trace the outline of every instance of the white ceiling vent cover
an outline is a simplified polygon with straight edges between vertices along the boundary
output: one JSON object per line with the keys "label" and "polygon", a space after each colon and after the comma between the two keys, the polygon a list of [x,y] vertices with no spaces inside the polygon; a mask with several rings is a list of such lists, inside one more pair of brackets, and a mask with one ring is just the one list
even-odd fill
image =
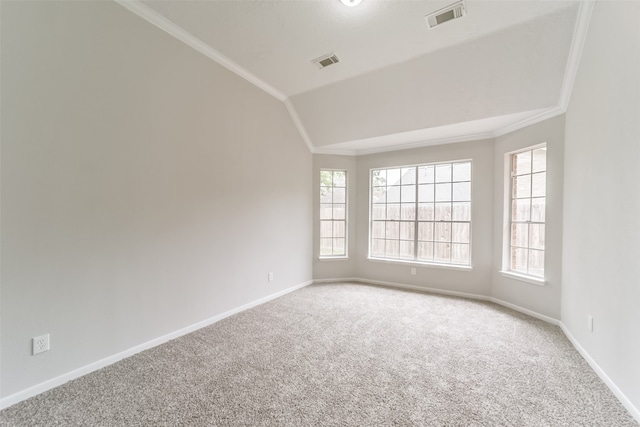
{"label": "white ceiling vent cover", "polygon": [[454,19],[460,18],[465,15],[466,11],[464,0],[462,0],[451,5],[437,11],[424,17],[430,29],[435,27],[439,25]]}
{"label": "white ceiling vent cover", "polygon": [[334,53],[330,53],[322,56],[311,61],[311,62],[315,64],[321,69],[331,65],[339,62],[338,58]]}

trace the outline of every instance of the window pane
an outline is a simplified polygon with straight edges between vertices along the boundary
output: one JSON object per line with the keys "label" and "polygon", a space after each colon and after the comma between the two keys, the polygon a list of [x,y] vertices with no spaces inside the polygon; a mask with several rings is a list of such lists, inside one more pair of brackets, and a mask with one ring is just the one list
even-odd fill
{"label": "window pane", "polygon": [[452,168],[451,164],[443,164],[441,165],[436,165],[435,176],[435,183],[444,182],[452,182]]}
{"label": "window pane", "polygon": [[439,203],[435,204],[435,220],[438,221],[450,221],[451,219],[451,204],[449,203]]}
{"label": "window pane", "polygon": [[346,185],[346,172],[344,171],[334,171],[333,174],[333,182],[336,187],[345,187]]}
{"label": "window pane", "polygon": [[372,225],[372,237],[375,239],[380,238],[384,238],[385,236],[385,229],[386,229],[384,221],[374,221]]}
{"label": "window pane", "polygon": [[542,197],[546,196],[546,172],[534,174],[532,176],[532,197]]}
{"label": "window pane", "polygon": [[421,184],[423,185],[419,185],[418,194],[418,201],[421,202],[433,202],[434,200],[434,196],[435,186],[432,184]]}
{"label": "window pane", "polygon": [[346,239],[344,238],[334,238],[333,241],[333,255],[344,255],[346,254],[345,245]]}
{"label": "window pane", "polygon": [[415,185],[403,185],[401,188],[401,200],[403,203],[408,202],[415,202],[416,194],[416,190]]}
{"label": "window pane", "polygon": [[345,222],[343,221],[333,221],[333,238],[337,237],[342,238],[346,237],[345,232]]}
{"label": "window pane", "polygon": [[320,199],[321,203],[331,203],[333,200],[333,195],[332,188],[328,187],[321,187],[321,197]]}
{"label": "window pane", "polygon": [[387,212],[386,216],[387,216],[386,220],[399,220],[400,218],[400,204],[388,204],[387,207]]}
{"label": "window pane", "polygon": [[529,274],[542,277],[544,276],[544,251],[534,250],[529,250],[529,266],[528,270]]}
{"label": "window pane", "polygon": [[333,206],[333,218],[336,219],[346,219],[346,205],[342,204],[336,204],[334,205]]}
{"label": "window pane", "polygon": [[434,261],[439,262],[449,262],[451,258],[450,247],[450,243],[434,243]]}
{"label": "window pane", "polygon": [[423,241],[433,241],[433,235],[434,223],[432,222],[419,222],[418,225],[418,240]]}
{"label": "window pane", "polygon": [[521,224],[515,223],[517,224],[512,224],[511,233],[511,245],[516,246],[522,248],[527,248],[529,243],[529,225],[525,223],[526,224]]}
{"label": "window pane", "polygon": [[374,205],[372,208],[372,219],[375,220],[382,220],[386,219],[386,205]]}
{"label": "window pane", "polygon": [[386,187],[374,187],[372,190],[372,203],[376,204],[379,203],[386,203]]}
{"label": "window pane", "polygon": [[333,185],[333,171],[324,170],[320,171],[320,180],[321,186],[330,187],[334,186]]}
{"label": "window pane", "polygon": [[518,248],[511,248],[511,270],[514,271],[526,274],[527,273],[528,257],[528,249]]}
{"label": "window pane", "polygon": [[532,205],[531,206],[531,221],[540,222],[545,222],[545,198],[535,198],[531,200]]}
{"label": "window pane", "polygon": [[393,222],[387,221],[386,224],[386,239],[399,239],[399,222]]}
{"label": "window pane", "polygon": [[470,203],[452,203],[452,213],[451,217],[453,221],[471,221],[470,212],[470,207],[471,209]]}
{"label": "window pane", "polygon": [[321,221],[320,224],[320,238],[329,238],[333,236],[333,221]]}
{"label": "window pane", "polygon": [[412,240],[412,242],[415,238],[415,223],[413,222],[402,222],[400,226],[400,239],[403,240]]}
{"label": "window pane", "polygon": [[415,220],[415,203],[410,203],[412,204],[401,204],[401,220]]}
{"label": "window pane", "polygon": [[452,223],[452,237],[451,241],[457,243],[469,243],[470,239],[470,223]]}
{"label": "window pane", "polygon": [[333,203],[345,203],[346,188],[334,188],[333,191]]}
{"label": "window pane", "polygon": [[535,150],[533,150],[533,164],[532,171],[533,173],[537,172],[546,171],[546,146]]}
{"label": "window pane", "polygon": [[332,213],[333,205],[331,204],[321,204],[320,207],[320,219],[331,219],[332,217]]}
{"label": "window pane", "polygon": [[415,167],[412,167],[408,168],[402,168],[402,172],[401,183],[403,185],[411,184],[415,184],[416,182],[416,169]]}
{"label": "window pane", "polygon": [[447,222],[436,222],[434,232],[434,240],[441,242],[451,242],[451,223]]}
{"label": "window pane", "polygon": [[422,166],[418,168],[418,182],[421,183],[433,183],[434,181],[434,170],[435,170],[434,166]]}
{"label": "window pane", "polygon": [[332,240],[334,239],[328,238],[322,238],[324,239],[320,239],[320,246],[321,244],[320,251],[320,255],[332,255]]}
{"label": "window pane", "polygon": [[531,175],[524,175],[520,176],[513,177],[513,198],[526,198],[531,197]]}
{"label": "window pane", "polygon": [[385,242],[385,240],[381,239],[373,239],[372,244],[371,256],[384,256]]}
{"label": "window pane", "polygon": [[418,260],[425,261],[432,261],[433,259],[433,243],[429,242],[419,242],[418,245],[418,252],[417,256]]}
{"label": "window pane", "polygon": [[400,202],[400,186],[393,186],[387,188],[387,203],[395,203]]}
{"label": "window pane", "polygon": [[452,185],[451,183],[446,183],[444,184],[436,184],[435,199],[436,202],[440,201],[451,201],[452,193],[451,195]]}
{"label": "window pane", "polygon": [[518,200],[513,200],[512,205],[512,221],[530,221],[530,209],[531,199],[516,199]]}
{"label": "window pane", "polygon": [[400,169],[388,169],[387,172],[387,185],[389,186],[400,185],[401,171]]}
{"label": "window pane", "polygon": [[458,264],[470,264],[470,253],[468,244],[451,244],[451,262]]}
{"label": "window pane", "polygon": [[528,174],[531,173],[531,151],[525,151],[527,152],[518,153],[513,155],[513,169],[514,175]]}
{"label": "window pane", "polygon": [[453,181],[471,181],[471,163],[466,162],[464,163],[459,163],[453,164]]}
{"label": "window pane", "polygon": [[529,247],[533,249],[537,249],[544,250],[545,248],[545,224],[530,224],[530,238]]}
{"label": "window pane", "polygon": [[414,257],[414,242],[412,241],[401,241],[400,244],[400,257],[406,259],[413,259]]}
{"label": "window pane", "polygon": [[386,184],[386,170],[373,170],[372,173],[372,185],[375,186],[385,186]]}
{"label": "window pane", "polygon": [[435,208],[433,203],[420,203],[418,206],[418,220],[434,220],[434,216]]}
{"label": "window pane", "polygon": [[453,183],[453,201],[471,201],[471,186],[470,182],[466,182],[462,183]]}
{"label": "window pane", "polygon": [[395,240],[385,240],[385,257],[398,258],[399,256],[399,241]]}

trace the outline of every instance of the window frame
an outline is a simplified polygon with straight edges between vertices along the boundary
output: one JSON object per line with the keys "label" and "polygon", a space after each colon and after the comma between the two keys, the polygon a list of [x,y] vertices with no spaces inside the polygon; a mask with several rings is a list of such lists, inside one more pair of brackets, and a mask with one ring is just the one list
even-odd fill
{"label": "window frame", "polygon": [[[348,189],[349,185],[349,174],[346,169],[328,168],[320,168],[318,176],[320,182],[317,188],[319,192],[318,197],[319,204],[318,215],[318,242],[319,260],[344,260],[349,258],[349,227],[348,223],[349,209],[349,193]],[[322,202],[322,172],[343,172],[345,177],[344,190],[345,190],[344,203],[344,219],[334,219],[332,214],[332,219],[322,219],[322,205],[327,204]],[[344,221],[344,254],[338,255],[322,255],[322,225],[323,221],[332,221],[332,225],[334,221]],[[331,204],[333,213],[333,205],[337,204],[332,201]],[[334,239],[333,234],[331,239]],[[333,175],[332,177],[332,184],[333,182]]]}
{"label": "window frame", "polygon": [[[500,272],[502,276],[540,286],[546,285],[546,259],[547,213],[546,204],[548,197],[547,177],[548,175],[548,150],[546,150],[545,159],[545,189],[544,198],[545,204],[543,221],[533,221],[529,220],[524,222],[519,221],[513,222],[513,212],[514,190],[514,175],[513,175],[515,155],[528,152],[532,152],[532,163],[533,161],[533,151],[543,148],[547,149],[548,143],[544,142],[505,153],[504,158],[504,199],[503,232],[502,267]],[[535,224],[544,225],[544,237],[545,247],[541,249],[531,247],[529,238],[526,249],[529,251],[535,250],[543,252],[543,276],[527,273],[512,269],[511,259],[512,249],[512,225],[515,224]],[[531,176],[543,171],[533,172],[533,169],[527,174]],[[535,198],[532,192],[527,199],[531,200]]]}
{"label": "window frame", "polygon": [[[459,270],[472,270],[472,254],[473,184],[473,159],[463,159],[404,165],[381,166],[369,169],[368,205],[369,211],[368,238],[368,260],[374,262],[407,264],[425,267],[432,267]],[[388,258],[383,256],[373,255],[374,227],[374,221],[389,221],[374,219],[373,208],[374,171],[394,169],[407,169],[416,168],[415,181],[416,192],[415,201],[409,203],[415,203],[415,218],[411,220],[391,220],[399,222],[412,222],[415,228],[413,240],[414,247],[412,259],[406,258]],[[419,220],[419,209],[420,201],[418,196],[419,184],[418,167],[434,167],[434,173],[438,165],[451,165],[451,180],[443,183],[448,183],[452,185],[452,195],[451,200],[441,203],[469,203],[468,221],[450,219],[437,221],[435,217],[430,220]],[[434,260],[422,260],[418,258],[418,246],[420,242],[418,230],[420,222],[431,222],[435,224],[445,222],[449,224],[460,223],[467,223],[469,228],[468,237],[468,243],[454,242],[453,237],[453,230],[451,225],[450,239],[446,243],[450,245],[449,252],[452,244],[463,244],[468,245],[468,264],[451,262],[452,255],[449,256],[449,262],[442,262]],[[469,201],[453,201],[453,183],[469,182]],[[460,181],[453,180],[453,164],[469,163],[469,179]],[[434,236],[434,241],[424,241],[424,243],[438,243]],[[437,204],[435,196],[433,202],[422,202],[429,203]],[[437,183],[434,175],[434,188]],[[385,206],[389,203],[385,202]]]}

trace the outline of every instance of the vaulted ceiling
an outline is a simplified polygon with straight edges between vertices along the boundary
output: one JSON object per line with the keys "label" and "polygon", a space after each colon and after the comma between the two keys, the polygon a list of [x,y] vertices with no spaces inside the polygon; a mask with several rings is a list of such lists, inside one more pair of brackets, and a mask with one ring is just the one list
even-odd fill
{"label": "vaulted ceiling", "polygon": [[[346,7],[338,0],[305,0],[159,1],[115,0],[124,6],[230,69],[284,102],[310,149],[318,153],[359,154],[496,136],[563,112],[566,107],[590,11],[584,4],[576,1],[498,1],[466,0],[466,15],[429,30],[424,17],[456,1],[411,0],[363,0],[358,7]],[[340,62],[320,70],[311,60],[335,52]]]}

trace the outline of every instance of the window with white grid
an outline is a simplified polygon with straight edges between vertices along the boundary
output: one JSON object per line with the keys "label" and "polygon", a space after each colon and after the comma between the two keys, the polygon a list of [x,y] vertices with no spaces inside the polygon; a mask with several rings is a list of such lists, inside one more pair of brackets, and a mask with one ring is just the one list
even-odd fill
{"label": "window with white grid", "polygon": [[326,258],[347,257],[347,175],[345,170],[320,170],[320,258]]}
{"label": "window with white grid", "polygon": [[540,278],[544,278],[545,232],[546,180],[546,146],[537,146],[510,155],[510,241],[508,258],[509,262],[509,271],[519,274]]}
{"label": "window with white grid", "polygon": [[371,170],[369,258],[377,259],[407,261],[430,264],[451,264],[469,266],[471,262],[470,242],[471,238],[471,161],[459,161],[448,163],[428,164],[412,166],[376,169]]}

